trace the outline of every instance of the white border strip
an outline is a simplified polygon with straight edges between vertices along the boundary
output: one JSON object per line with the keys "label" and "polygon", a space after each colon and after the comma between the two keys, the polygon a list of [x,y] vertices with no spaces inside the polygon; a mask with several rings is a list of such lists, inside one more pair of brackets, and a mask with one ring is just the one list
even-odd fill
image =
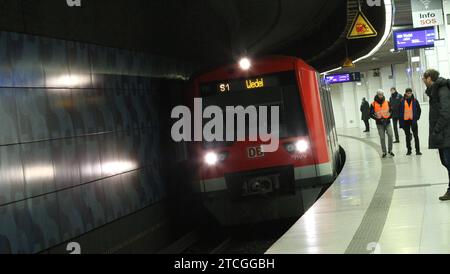
{"label": "white border strip", "polygon": [[377,45],[366,55],[357,59],[352,63],[356,63],[367,58],[371,56],[379,50],[386,42],[391,33],[393,25],[393,10],[392,1],[390,0],[384,0],[384,2],[386,14],[385,22],[386,22],[385,26],[385,30],[383,36]]}

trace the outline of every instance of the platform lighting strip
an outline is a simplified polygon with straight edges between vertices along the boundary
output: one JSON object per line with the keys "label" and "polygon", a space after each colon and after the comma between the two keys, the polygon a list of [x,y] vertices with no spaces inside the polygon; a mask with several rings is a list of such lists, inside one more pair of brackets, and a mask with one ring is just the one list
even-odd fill
{"label": "platform lighting strip", "polygon": [[[380,40],[378,44],[366,55],[359,58],[352,63],[356,63],[367,58],[371,56],[379,50],[386,42],[392,30],[392,22],[393,24],[392,18],[393,20],[392,0],[384,0],[385,9],[386,13],[385,22],[390,22],[390,24],[385,23],[385,30],[383,36]],[[325,75],[334,71],[342,69],[342,67],[339,67],[334,69],[321,73],[321,75]]]}

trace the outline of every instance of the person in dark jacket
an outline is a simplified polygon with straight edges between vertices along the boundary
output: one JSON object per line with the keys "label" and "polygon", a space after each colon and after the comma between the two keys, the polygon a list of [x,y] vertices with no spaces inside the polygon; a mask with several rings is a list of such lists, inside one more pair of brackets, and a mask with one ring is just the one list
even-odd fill
{"label": "person in dark jacket", "polygon": [[398,92],[394,86],[390,91],[391,91],[391,96],[389,101],[392,109],[392,112],[393,126],[395,137],[395,142],[393,143],[399,143],[398,123],[400,118],[400,105],[402,98],[402,97]]}
{"label": "person in dark jacket", "polygon": [[449,80],[444,79],[439,77],[439,72],[431,69],[424,72],[423,80],[427,88],[426,93],[430,99],[429,130],[430,128],[429,143],[429,149],[438,149],[442,165],[443,165],[447,168],[449,179],[449,186],[446,193],[438,199],[442,201],[450,200],[450,97]]}
{"label": "person in dark jacket", "polygon": [[376,97],[375,97],[370,109],[370,115],[376,122],[380,139],[380,141],[383,153],[382,157],[386,158],[387,154],[386,145],[386,133],[388,136],[388,151],[391,157],[395,157],[394,153],[392,152],[393,144],[393,136],[392,127],[390,122],[392,110],[389,102],[385,98],[383,90],[378,90]]}
{"label": "person in dark jacket", "polygon": [[362,112],[361,120],[364,121],[365,125],[366,128],[364,132],[370,132],[370,126],[369,122],[370,118],[370,106],[366,98],[363,98],[362,101],[360,108],[361,114]]}
{"label": "person in dark jacket", "polygon": [[405,132],[406,137],[407,153],[408,156],[412,154],[412,148],[411,143],[412,137],[411,130],[412,130],[414,138],[415,143],[416,155],[422,155],[420,148],[420,143],[418,133],[418,122],[421,116],[421,108],[419,103],[414,97],[412,89],[408,88],[405,92],[405,94],[402,100],[399,108],[400,126]]}

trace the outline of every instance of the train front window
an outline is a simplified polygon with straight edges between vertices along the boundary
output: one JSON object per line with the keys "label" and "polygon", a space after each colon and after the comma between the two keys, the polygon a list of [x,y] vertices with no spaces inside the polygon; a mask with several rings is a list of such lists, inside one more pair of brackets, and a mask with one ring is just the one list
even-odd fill
{"label": "train front window", "polygon": [[[301,105],[300,95],[294,72],[284,72],[282,73],[250,78],[250,80],[246,79],[241,79],[220,83],[208,83],[200,86],[202,96],[204,109],[209,106],[217,106],[221,108],[223,112],[224,122],[226,122],[226,106],[234,107],[241,106],[245,108],[251,106],[255,106],[259,116],[259,107],[264,106],[268,106],[268,117],[267,121],[269,134],[272,130],[270,127],[271,121],[271,113],[270,108],[277,105],[279,109],[279,134],[280,138],[284,138],[308,135],[303,109]],[[204,146],[209,148],[230,145],[235,142],[204,142]],[[249,123],[249,115],[246,115],[245,125],[246,138],[248,141],[251,124],[255,124],[258,126],[259,123]],[[234,127],[235,136],[234,141],[237,137],[237,117],[235,116]],[[226,127],[224,127],[224,140],[226,140]],[[204,120],[205,125],[210,120]],[[261,132],[257,127],[256,132]]]}

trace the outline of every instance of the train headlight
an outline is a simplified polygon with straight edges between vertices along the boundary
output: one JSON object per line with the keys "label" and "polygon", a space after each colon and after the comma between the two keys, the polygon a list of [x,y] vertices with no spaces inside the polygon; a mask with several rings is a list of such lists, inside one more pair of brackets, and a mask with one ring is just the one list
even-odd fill
{"label": "train headlight", "polygon": [[300,140],[294,143],[288,143],[284,145],[287,151],[292,154],[295,153],[306,153],[309,148],[309,143],[305,140]]}
{"label": "train headlight", "polygon": [[204,159],[206,164],[210,166],[213,166],[217,164],[218,160],[218,155],[216,153],[212,152],[206,154]]}
{"label": "train headlight", "polygon": [[251,66],[251,63],[249,59],[247,58],[243,58],[239,61],[239,65],[242,70],[249,70]]}
{"label": "train headlight", "polygon": [[204,162],[209,166],[214,166],[218,163],[223,161],[227,158],[228,154],[229,153],[224,152],[218,153],[212,152],[210,152],[206,154],[204,158]]}
{"label": "train headlight", "polygon": [[298,141],[295,145],[297,152],[304,153],[309,149],[309,145],[307,141],[303,140],[299,140],[301,141]]}

